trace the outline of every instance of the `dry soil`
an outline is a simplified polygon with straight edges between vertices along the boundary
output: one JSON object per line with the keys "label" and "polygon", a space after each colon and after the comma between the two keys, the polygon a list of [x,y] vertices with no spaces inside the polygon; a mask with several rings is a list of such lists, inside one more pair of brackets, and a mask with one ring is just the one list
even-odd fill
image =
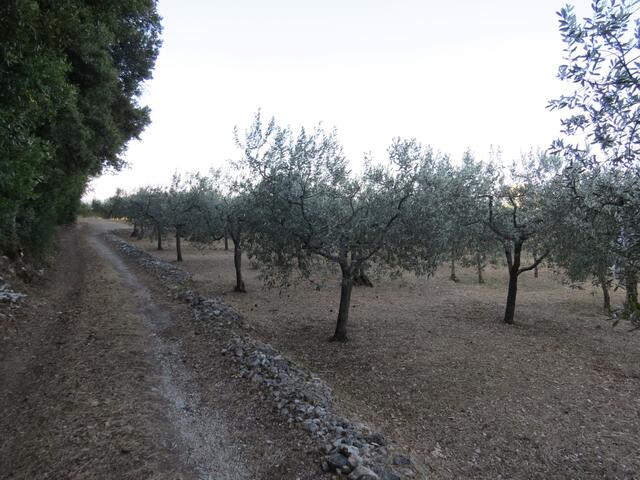
{"label": "dry soil", "polygon": [[[488,268],[485,285],[477,285],[474,271],[458,269],[459,283],[450,282],[446,270],[431,278],[377,279],[373,288],[358,288],[353,293],[348,344],[329,343],[337,311],[339,286],[337,275],[318,276],[315,283],[297,282],[285,291],[264,290],[257,274],[245,260],[246,294],[232,292],[234,277],[231,253],[218,247],[202,250],[185,241],[182,267],[193,273],[200,290],[219,295],[242,312],[261,340],[267,341],[324,378],[330,384],[343,411],[383,430],[388,436],[410,449],[416,459],[432,471],[433,478],[598,478],[640,478],[640,393],[639,332],[629,333],[623,324],[614,329],[601,309],[601,292],[590,285],[571,286],[549,268],[542,268],[538,279],[530,272],[521,277],[515,326],[501,324],[507,280],[504,268]],[[133,242],[169,262],[175,259],[170,241],[160,253],[148,239]],[[621,292],[615,293],[614,301],[621,302]]]}

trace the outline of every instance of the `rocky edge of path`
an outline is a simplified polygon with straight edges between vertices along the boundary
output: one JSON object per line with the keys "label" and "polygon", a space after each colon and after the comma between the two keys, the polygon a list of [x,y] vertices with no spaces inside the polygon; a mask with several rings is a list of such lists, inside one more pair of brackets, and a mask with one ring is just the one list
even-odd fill
{"label": "rocky edge of path", "polygon": [[[22,293],[14,291],[8,279],[0,275],[0,302],[11,303],[16,303],[26,297],[26,295]],[[0,259],[0,270],[6,270],[11,275],[15,276],[16,273],[8,257],[2,256]],[[24,271],[24,267],[21,267]]]}
{"label": "rocky edge of path", "polygon": [[273,406],[288,423],[299,425],[311,435],[318,447],[322,469],[326,472],[333,472],[350,480],[398,480],[419,477],[419,470],[409,456],[399,451],[380,433],[359,422],[342,417],[335,412],[330,387],[317,376],[305,370],[281,354],[270,345],[253,340],[244,333],[249,328],[241,315],[218,297],[204,297],[189,286],[189,273],[157,258],[123,240],[115,234],[107,234],[106,238],[123,254],[159,278],[163,285],[173,291],[175,298],[189,304],[194,320],[223,332],[228,338],[227,346],[219,353],[231,356],[238,366],[237,374],[259,385]]}

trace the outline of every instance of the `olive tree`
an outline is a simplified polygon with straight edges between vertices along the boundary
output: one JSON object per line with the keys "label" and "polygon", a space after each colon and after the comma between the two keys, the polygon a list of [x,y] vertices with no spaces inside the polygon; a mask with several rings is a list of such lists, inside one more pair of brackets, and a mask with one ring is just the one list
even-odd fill
{"label": "olive tree", "polygon": [[101,204],[99,213],[107,218],[124,219],[133,225],[131,237],[143,238],[147,227],[151,227],[157,236],[158,250],[162,250],[162,236],[166,222],[166,193],[164,188],[145,186],[132,193],[127,194],[119,188],[115,195],[109,198]]}
{"label": "olive tree", "polygon": [[203,215],[203,206],[206,201],[206,196],[212,189],[210,185],[210,179],[197,173],[190,173],[184,179],[178,174],[174,174],[170,187],[166,190],[165,203],[165,223],[174,231],[176,246],[176,261],[183,261],[181,242],[183,236],[197,230]]}
{"label": "olive tree", "polygon": [[640,29],[638,25],[638,8],[640,4],[637,0],[595,0],[592,4],[592,16],[581,21],[577,19],[573,6],[568,6],[560,10],[560,30],[565,46],[565,63],[559,67],[559,78],[576,87],[573,91],[550,102],[550,108],[565,111],[569,114],[563,121],[563,137],[554,142],[553,149],[565,156],[569,163],[566,173],[568,184],[574,188],[577,178],[587,176],[591,180],[582,183],[590,188],[571,189],[583,203],[583,208],[613,216],[623,229],[610,247],[616,251],[627,291],[627,303],[631,310],[638,308],[637,293],[638,273],[640,269],[640,234],[638,212],[640,208],[640,66],[638,59],[640,52]]}
{"label": "olive tree", "polygon": [[251,202],[252,198],[240,183],[229,178],[223,179],[219,171],[212,171],[209,176],[196,176],[191,179],[191,185],[187,196],[183,198],[183,209],[187,207],[188,232],[200,242],[205,243],[217,242],[222,239],[231,239],[234,247],[235,291],[245,293],[246,287],[242,273],[242,256],[249,237],[253,231],[253,207]]}
{"label": "olive tree", "polygon": [[360,175],[351,173],[334,132],[327,133],[319,127],[309,133],[303,129],[295,137],[289,129],[277,127],[272,120],[264,128],[259,115],[241,143],[245,153],[242,164],[247,172],[256,213],[255,233],[252,237],[251,252],[270,272],[275,272],[285,278],[295,269],[308,276],[318,259],[338,266],[341,274],[339,310],[333,340],[346,342],[349,311],[354,277],[365,262],[373,261],[393,267],[417,262],[406,262],[406,252],[417,252],[409,233],[403,235],[403,216],[415,194],[421,168],[428,168],[427,151],[414,141],[395,140],[389,150],[388,165],[376,165],[368,161]]}
{"label": "olive tree", "polygon": [[242,257],[248,238],[252,234],[253,220],[252,215],[253,211],[252,206],[252,198],[244,192],[235,192],[223,197],[219,205],[219,214],[222,218],[222,224],[223,228],[221,235],[231,239],[233,244],[233,252],[234,266],[236,279],[234,289],[237,292],[246,292],[246,288],[242,273]]}
{"label": "olive tree", "polygon": [[129,222],[133,224],[133,228],[131,236],[140,239],[144,238],[147,224],[148,224],[148,214],[151,201],[149,188],[141,188],[134,193],[123,198],[123,203],[120,216],[127,218]]}
{"label": "olive tree", "polygon": [[619,234],[619,227],[613,215],[606,215],[601,210],[596,216],[584,209],[576,202],[572,202],[574,208],[566,208],[563,220],[563,232],[554,237],[553,244],[552,261],[563,269],[572,281],[583,281],[592,280],[593,284],[601,287],[603,296],[603,308],[609,312],[611,308],[610,288],[613,280],[614,266],[617,257],[611,247],[612,243]]}
{"label": "olive tree", "polygon": [[169,226],[169,218],[167,212],[167,192],[166,188],[158,186],[144,188],[147,202],[148,200],[148,207],[146,210],[146,218],[152,229],[157,241],[157,250],[163,250],[163,238]]}
{"label": "olive tree", "polygon": [[487,257],[496,251],[496,242],[494,237],[484,221],[486,214],[486,205],[485,198],[496,175],[495,168],[491,163],[486,164],[475,160],[470,151],[464,153],[462,164],[456,167],[451,166],[448,172],[442,172],[441,176],[449,180],[439,188],[439,193],[443,198],[443,205],[447,213],[442,222],[443,233],[450,250],[450,280],[458,281],[455,271],[455,261],[460,260],[464,266],[475,266],[479,283],[484,283],[483,272],[486,265]]}
{"label": "olive tree", "polygon": [[[503,319],[506,324],[513,324],[514,320],[518,286],[518,279],[521,274],[535,269],[549,254],[551,250],[550,240],[553,236],[553,232],[558,230],[563,216],[557,208],[556,193],[559,187],[558,180],[559,159],[539,154],[529,156],[519,172],[514,166],[508,179],[503,176],[495,178],[494,184],[486,196],[486,209],[482,209],[487,227],[492,231],[496,239],[502,243],[506,259],[509,277],[506,305]],[[530,252],[537,252],[530,263],[523,265],[523,253],[526,244]]]}

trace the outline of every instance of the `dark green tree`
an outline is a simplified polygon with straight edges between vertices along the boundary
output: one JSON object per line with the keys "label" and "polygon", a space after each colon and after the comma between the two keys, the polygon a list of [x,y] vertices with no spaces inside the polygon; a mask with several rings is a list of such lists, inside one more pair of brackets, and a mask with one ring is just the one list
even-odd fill
{"label": "dark green tree", "polygon": [[149,110],[138,103],[142,82],[150,77],[160,44],[160,21],[154,0],[126,0],[119,2],[91,2],[72,0],[62,2],[17,0],[1,3],[0,12],[0,250],[14,256],[23,245],[35,249],[44,246],[55,224],[73,221],[88,179],[99,174],[106,168],[122,168],[122,154],[128,141],[137,138],[149,121]]}

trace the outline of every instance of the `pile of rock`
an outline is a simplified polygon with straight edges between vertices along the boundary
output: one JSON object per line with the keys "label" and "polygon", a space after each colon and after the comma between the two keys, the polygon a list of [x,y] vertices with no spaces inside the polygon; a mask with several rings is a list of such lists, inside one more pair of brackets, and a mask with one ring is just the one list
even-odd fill
{"label": "pile of rock", "polygon": [[139,248],[126,242],[114,234],[109,234],[105,237],[115,245],[125,255],[133,259],[141,266],[157,274],[161,280],[182,283],[190,278],[189,273],[168,263],[156,258]]}
{"label": "pile of rock", "polygon": [[231,339],[221,353],[232,357],[239,364],[239,375],[259,385],[269,398],[273,405],[288,423],[301,425],[317,442],[322,456],[321,463],[322,469],[353,480],[397,480],[417,477],[417,471],[409,457],[393,452],[382,433],[374,432],[364,424],[341,417],[334,412],[330,387],[318,377],[301,368],[275,350],[271,345],[255,341],[238,334],[238,329],[245,330],[249,328],[240,314],[220,298],[203,297],[196,291],[185,287],[185,281],[189,279],[188,273],[154,257],[114,235],[108,237],[120,251],[157,275],[164,284],[175,291],[175,298],[185,302],[191,307],[194,320],[210,328],[223,331]]}
{"label": "pile of rock", "polygon": [[192,309],[193,319],[199,322],[204,322],[210,326],[218,328],[238,326],[243,329],[248,329],[248,326],[240,314],[232,307],[227,304],[219,297],[206,297],[199,294],[195,291],[191,289],[180,289],[173,297],[177,299],[189,304]]}
{"label": "pile of rock", "polygon": [[289,423],[298,423],[318,441],[323,455],[322,464],[323,470],[344,475],[351,480],[390,480],[415,477],[418,473],[407,456],[392,453],[383,434],[371,431],[366,425],[343,418],[333,412],[331,390],[320,378],[305,371],[280,354],[269,345],[240,337],[233,337],[222,353],[231,356],[241,365],[240,374],[266,389],[274,406]]}
{"label": "pile of rock", "polygon": [[4,278],[0,275],[0,302],[15,303],[22,299],[26,297],[26,295],[22,293],[16,292],[12,289],[8,282],[6,282]]}

